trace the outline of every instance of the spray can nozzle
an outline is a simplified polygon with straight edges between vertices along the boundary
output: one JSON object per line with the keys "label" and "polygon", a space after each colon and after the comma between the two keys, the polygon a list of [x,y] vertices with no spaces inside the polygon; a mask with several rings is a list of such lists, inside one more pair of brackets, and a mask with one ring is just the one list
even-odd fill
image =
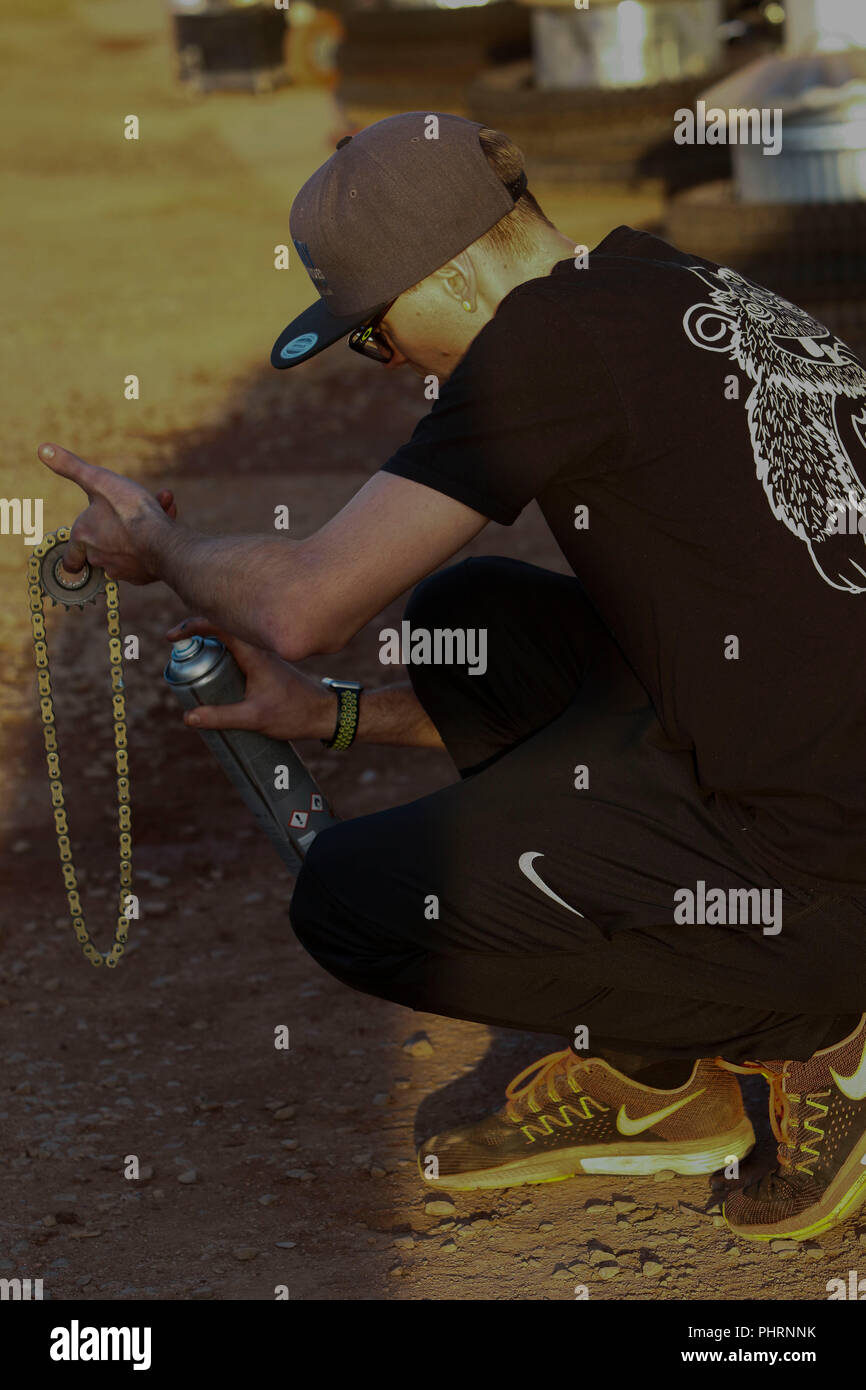
{"label": "spray can nozzle", "polygon": [[194,635],[174,643],[172,647],[172,659],[182,661],[189,660],[200,652],[204,644],[204,638]]}

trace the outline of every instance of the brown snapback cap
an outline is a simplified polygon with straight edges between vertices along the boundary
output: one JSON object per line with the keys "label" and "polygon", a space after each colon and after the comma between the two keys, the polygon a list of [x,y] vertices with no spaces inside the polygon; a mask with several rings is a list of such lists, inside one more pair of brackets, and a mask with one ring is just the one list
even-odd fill
{"label": "brown snapback cap", "polygon": [[478,137],[484,125],[452,114],[414,112],[388,117],[339,142],[335,152],[304,184],[291,206],[290,223],[291,239],[320,297],[282,331],[271,350],[271,365],[280,370],[299,364],[365,324],[392,301],[462,251],[511,211],[527,185],[525,173],[506,186],[489,166]]}

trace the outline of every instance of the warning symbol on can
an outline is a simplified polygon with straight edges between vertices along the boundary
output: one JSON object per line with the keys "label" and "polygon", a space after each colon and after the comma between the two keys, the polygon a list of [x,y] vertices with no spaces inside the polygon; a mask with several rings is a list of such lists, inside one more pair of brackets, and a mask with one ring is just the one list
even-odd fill
{"label": "warning symbol on can", "polygon": [[305,828],[308,820],[308,813],[304,811],[296,810],[292,812],[289,823],[290,827],[295,828]]}

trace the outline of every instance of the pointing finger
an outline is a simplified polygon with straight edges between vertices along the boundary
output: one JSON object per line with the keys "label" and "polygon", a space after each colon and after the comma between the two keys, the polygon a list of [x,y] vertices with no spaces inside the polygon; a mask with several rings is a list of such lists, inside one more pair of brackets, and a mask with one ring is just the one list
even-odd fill
{"label": "pointing finger", "polygon": [[44,443],[39,446],[38,455],[41,461],[58,475],[66,477],[78,484],[90,497],[97,489],[100,477],[106,470],[87,462],[60,446],[49,443]]}

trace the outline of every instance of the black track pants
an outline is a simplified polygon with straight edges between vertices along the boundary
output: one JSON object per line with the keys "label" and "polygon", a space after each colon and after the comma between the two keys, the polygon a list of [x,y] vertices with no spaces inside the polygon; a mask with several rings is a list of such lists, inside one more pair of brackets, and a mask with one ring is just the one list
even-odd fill
{"label": "black track pants", "polygon": [[[414,629],[487,629],[487,671],[478,676],[457,665],[409,666],[413,687],[461,772],[461,781],[409,804],[343,823],[317,836],[298,879],[289,914],[299,940],[326,970],[356,989],[423,1011],[572,1038],[578,1025],[589,1028],[588,1053],[629,1052],[653,1060],[723,1056],[729,1060],[807,1057],[851,1030],[866,1006],[866,900],[788,887],[743,861],[708,797],[697,785],[692,756],[670,744],[647,694],[592,611],[577,580],[505,558],[470,559],[421,582],[404,614]],[[767,935],[761,925],[676,925],[674,893],[701,881],[710,889],[782,889],[782,929]]]}

